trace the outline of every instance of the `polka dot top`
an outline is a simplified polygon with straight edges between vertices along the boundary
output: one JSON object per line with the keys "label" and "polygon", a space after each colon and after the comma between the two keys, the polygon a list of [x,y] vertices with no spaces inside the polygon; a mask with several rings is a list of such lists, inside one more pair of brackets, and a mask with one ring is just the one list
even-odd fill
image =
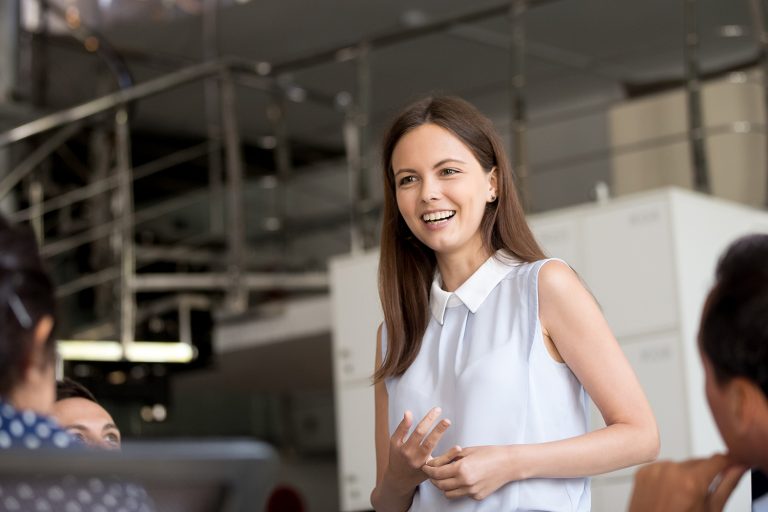
{"label": "polka dot top", "polygon": [[[109,477],[90,478],[68,475],[60,478],[30,479],[0,478],[0,512],[155,512],[155,506],[146,491],[142,486]],[[85,447],[50,419],[28,410],[20,411],[0,399],[0,455],[4,449],[76,449]]]}
{"label": "polka dot top", "polygon": [[39,415],[32,411],[28,410],[21,411],[17,410],[9,404],[0,400],[0,449],[13,449],[24,448],[28,449],[49,448],[67,448],[71,446],[81,446],[76,440],[49,418]]}

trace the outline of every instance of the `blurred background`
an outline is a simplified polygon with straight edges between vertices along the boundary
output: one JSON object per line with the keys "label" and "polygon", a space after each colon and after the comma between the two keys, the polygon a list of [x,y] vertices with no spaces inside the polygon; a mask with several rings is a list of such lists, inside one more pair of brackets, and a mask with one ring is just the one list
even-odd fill
{"label": "blurred background", "polygon": [[[699,299],[711,279],[715,254],[740,232],[765,228],[767,179],[765,118],[768,45],[764,0],[459,0],[381,1],[333,0],[3,0],[0,4],[0,207],[14,221],[32,223],[58,286],[62,372],[91,388],[116,418],[125,438],[254,437],[272,442],[282,456],[281,481],[301,493],[307,511],[367,509],[373,465],[370,377],[377,315],[375,263],[381,196],[378,142],[384,125],[407,103],[433,93],[457,94],[475,104],[494,121],[512,156],[519,188],[537,234],[551,254],[567,258],[593,287],[621,341],[647,332],[681,331],[669,344],[638,355],[644,362],[670,361],[669,375],[692,373],[678,388],[691,390],[698,379],[691,350]],[[630,250],[639,250],[628,231],[610,222],[591,239],[588,222],[564,225],[559,219],[589,218],[593,207],[624,216],[622,197],[629,197],[628,226],[658,220],[663,227],[643,239],[676,284],[685,282],[683,256],[706,244],[711,255],[690,280],[698,298],[683,302],[685,283],[657,291],[676,307],[673,322],[622,331],[622,318],[636,316],[655,295],[625,306],[622,295],[645,296],[625,287],[614,303],[589,255],[623,232]],[[596,493],[595,510],[617,510],[626,498],[628,476]],[[707,414],[698,394],[689,415]],[[692,418],[679,439],[697,438]],[[344,310],[364,320],[346,329]],[[647,201],[661,213],[637,217]],[[678,233],[702,235],[680,246]],[[685,420],[673,406],[669,424]],[[704,234],[723,223],[710,244]],[[700,450],[695,445],[676,452],[685,456]]]}

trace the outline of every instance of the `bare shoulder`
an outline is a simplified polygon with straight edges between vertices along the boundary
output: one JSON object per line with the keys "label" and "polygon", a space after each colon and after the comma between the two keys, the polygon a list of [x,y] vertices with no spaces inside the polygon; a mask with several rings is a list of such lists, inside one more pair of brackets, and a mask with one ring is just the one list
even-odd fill
{"label": "bare shoulder", "polygon": [[579,278],[571,267],[559,260],[549,260],[543,264],[539,271],[538,277],[539,295],[543,298],[554,296],[562,296],[584,288]]}

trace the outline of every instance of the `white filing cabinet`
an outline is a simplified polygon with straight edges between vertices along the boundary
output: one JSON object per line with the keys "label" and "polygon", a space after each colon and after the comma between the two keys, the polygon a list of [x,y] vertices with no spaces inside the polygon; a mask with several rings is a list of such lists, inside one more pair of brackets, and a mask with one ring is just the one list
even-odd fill
{"label": "white filing cabinet", "polygon": [[[677,459],[708,455],[723,448],[707,406],[703,388],[703,377],[695,341],[701,308],[713,278],[717,258],[732,240],[747,232],[768,232],[768,213],[680,189],[668,188],[620,198],[603,205],[589,204],[532,216],[529,220],[538,239],[548,254],[564,259],[576,269],[596,297],[645,390],[657,417],[662,441],[661,458]],[[343,511],[370,509],[368,499],[375,480],[375,458],[373,440],[373,393],[368,381],[357,377],[370,374],[375,344],[375,328],[381,320],[376,284],[377,254],[370,253],[358,258],[349,257],[333,261],[331,275],[333,301],[338,433]],[[630,496],[634,467],[593,478],[593,512],[614,512],[625,509]],[[749,485],[744,480],[726,509],[732,512],[749,511]],[[347,360],[364,362],[368,367],[352,379],[340,371]],[[599,413],[592,407],[592,429],[603,426]]]}
{"label": "white filing cabinet", "polygon": [[374,368],[376,337],[377,328],[383,319],[377,288],[378,254],[378,250],[366,254],[339,257],[332,260],[330,264],[331,296],[333,324],[333,350],[334,382],[336,401],[337,443],[340,503],[343,511],[371,510],[370,494],[375,484],[374,405],[374,395],[371,378]]}

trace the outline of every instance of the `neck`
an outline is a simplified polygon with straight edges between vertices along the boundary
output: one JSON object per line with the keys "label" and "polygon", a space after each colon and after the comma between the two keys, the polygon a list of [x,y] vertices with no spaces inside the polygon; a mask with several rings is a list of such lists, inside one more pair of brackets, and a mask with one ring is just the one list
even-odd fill
{"label": "neck", "polygon": [[754,433],[754,442],[751,442],[751,446],[755,446],[753,463],[765,474],[768,475],[768,449],[758,449],[757,447],[768,447],[768,410],[763,410],[760,420],[756,423],[762,426],[762,427]]}
{"label": "neck", "polygon": [[458,288],[490,257],[491,253],[482,246],[470,252],[465,251],[460,253],[444,254],[436,254],[437,264],[442,280],[442,286],[445,291],[453,292]]}
{"label": "neck", "polygon": [[51,405],[45,397],[46,393],[39,389],[35,389],[31,386],[22,384],[15,387],[13,391],[4,396],[4,400],[17,410],[31,410],[36,413],[46,415],[50,413]]}

